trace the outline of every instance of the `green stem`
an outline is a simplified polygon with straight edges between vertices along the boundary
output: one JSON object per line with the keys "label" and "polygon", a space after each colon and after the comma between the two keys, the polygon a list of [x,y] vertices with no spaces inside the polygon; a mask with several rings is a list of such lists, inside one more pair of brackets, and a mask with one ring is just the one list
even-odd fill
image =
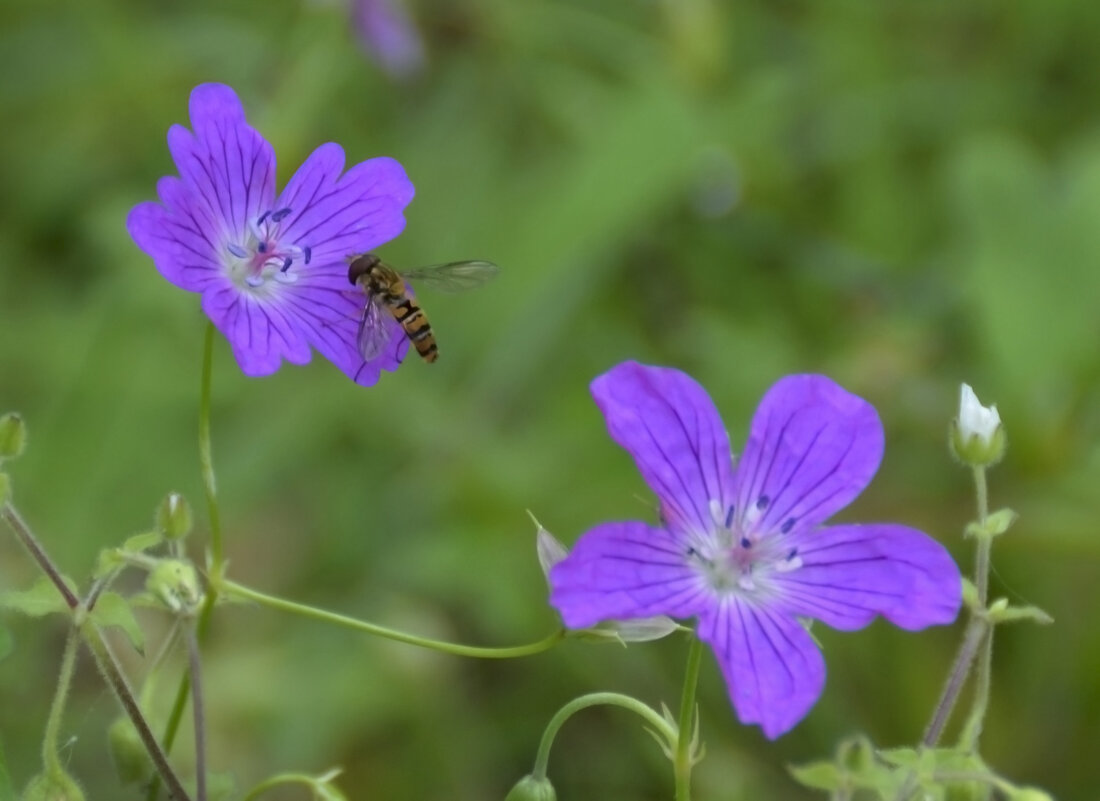
{"label": "green stem", "polygon": [[286,773],[270,777],[255,786],[243,797],[240,801],[252,801],[267,791],[277,786],[287,784],[303,784],[311,788],[315,788],[319,780],[306,774],[296,773]]}
{"label": "green stem", "polygon": [[652,728],[663,736],[670,744],[677,738],[677,733],[669,722],[649,706],[629,696],[610,692],[601,692],[588,694],[577,698],[564,705],[553,717],[544,732],[537,754],[532,776],[539,780],[545,779],[550,751],[556,735],[568,718],[580,710],[597,705],[612,705],[619,706],[634,712],[646,720]]}
{"label": "green stem", "polygon": [[66,637],[57,689],[49,713],[42,748],[42,757],[46,772],[51,775],[63,774],[64,770],[58,752],[58,741],[63,714],[75,667],[75,660],[79,638],[78,630],[74,627]]}
{"label": "green stem", "polygon": [[[959,747],[967,752],[976,752],[988,708],[991,691],[991,675],[994,626],[987,622],[985,636],[982,640],[972,706],[959,739]],[[980,610],[986,610],[988,603],[988,589],[993,537],[983,530],[988,517],[988,492],[985,467],[976,465],[973,470],[975,485],[979,528],[982,532],[978,537],[975,570],[975,582]]]}
{"label": "green stem", "polygon": [[690,801],[690,782],[692,763],[691,745],[694,738],[692,721],[694,717],[695,699],[699,670],[702,654],[702,642],[692,633],[689,649],[679,716],[677,744],[674,763],[675,787],[675,801]]}
{"label": "green stem", "polygon": [[212,574],[219,575],[224,562],[224,554],[219,510],[217,501],[215,472],[213,466],[210,427],[210,420],[213,347],[216,331],[212,322],[207,325],[204,344],[199,413],[199,454],[204,493],[208,509],[211,542]]}
{"label": "green stem", "polygon": [[297,603],[263,593],[226,579],[222,582],[222,590],[226,595],[255,602],[271,608],[381,637],[454,655],[478,658],[497,659],[513,658],[533,655],[550,649],[563,639],[564,631],[560,629],[539,641],[525,645],[499,648],[470,646],[429,639],[409,634],[336,613]]}
{"label": "green stem", "polygon": [[[208,322],[204,339],[199,408],[199,449],[200,469],[208,512],[211,543],[211,559],[207,591],[196,627],[196,634],[200,642],[205,637],[218,595],[225,563],[220,517],[216,491],[216,479],[213,465],[210,428],[213,349],[217,329]],[[163,737],[163,745],[166,752],[171,752],[191,689],[190,675],[185,672],[180,680]],[[156,801],[160,788],[160,780],[155,776],[146,795],[146,801]]]}

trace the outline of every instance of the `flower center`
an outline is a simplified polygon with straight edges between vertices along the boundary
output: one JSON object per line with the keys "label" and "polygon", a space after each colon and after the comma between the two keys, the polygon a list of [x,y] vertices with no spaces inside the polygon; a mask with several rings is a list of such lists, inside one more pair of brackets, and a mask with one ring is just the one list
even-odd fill
{"label": "flower center", "polygon": [[787,573],[802,567],[802,562],[797,550],[782,541],[796,523],[795,518],[788,518],[776,530],[760,528],[759,524],[768,508],[770,502],[767,496],[762,495],[738,516],[733,504],[723,511],[720,502],[712,500],[710,505],[714,526],[711,531],[697,537],[687,550],[687,560],[703,577],[709,587],[719,594],[736,594],[757,597],[768,592],[771,578],[777,574]]}
{"label": "flower center", "polygon": [[311,259],[311,248],[280,240],[280,224],[293,212],[288,206],[277,210],[268,210],[248,222],[248,231],[243,241],[227,243],[225,247],[228,254],[225,264],[233,281],[242,288],[258,289],[270,281],[286,284],[295,283],[300,276],[292,269],[297,262],[308,265]]}

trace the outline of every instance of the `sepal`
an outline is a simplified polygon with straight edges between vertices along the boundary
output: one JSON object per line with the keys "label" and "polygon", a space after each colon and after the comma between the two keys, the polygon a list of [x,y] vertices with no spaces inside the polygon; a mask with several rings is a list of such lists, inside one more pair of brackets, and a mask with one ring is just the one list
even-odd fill
{"label": "sepal", "polygon": [[189,613],[197,608],[203,596],[199,576],[193,565],[187,561],[172,559],[167,559],[159,562],[148,575],[146,582],[146,590],[172,611],[178,613]]}
{"label": "sepal", "polygon": [[172,492],[167,495],[158,507],[155,518],[156,529],[167,540],[180,540],[184,538],[190,533],[193,523],[193,517],[191,507],[185,498],[180,493]]}
{"label": "sepal", "polygon": [[505,801],[556,801],[556,792],[546,776],[539,778],[529,774],[519,781],[510,791],[505,798]]}
{"label": "sepal", "polygon": [[1019,516],[1014,510],[1005,508],[988,515],[983,522],[972,522],[966,526],[965,535],[969,537],[987,537],[991,538],[1003,534],[1015,523]]}
{"label": "sepal", "polygon": [[26,443],[26,426],[20,414],[12,412],[0,416],[0,462],[17,458],[23,453]]}

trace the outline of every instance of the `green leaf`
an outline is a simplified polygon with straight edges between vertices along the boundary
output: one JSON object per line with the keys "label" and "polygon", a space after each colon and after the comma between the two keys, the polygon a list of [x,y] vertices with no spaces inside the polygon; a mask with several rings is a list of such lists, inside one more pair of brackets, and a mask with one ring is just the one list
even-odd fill
{"label": "green leaf", "polygon": [[1000,606],[1000,600],[991,606],[989,617],[992,622],[999,623],[1023,621],[1028,620],[1044,625],[1052,624],[1055,620],[1039,607],[1030,605],[1017,607],[1004,604]]}
{"label": "green leaf", "polygon": [[802,785],[815,789],[834,791],[840,789],[844,783],[844,779],[836,765],[831,762],[822,761],[800,766],[788,766],[788,770],[794,779]]}
{"label": "green leaf", "polygon": [[134,615],[129,601],[116,593],[106,592],[99,597],[89,617],[98,625],[104,627],[115,626],[122,629],[129,639],[131,644],[139,653],[143,653],[144,643],[144,634]]}
{"label": "green leaf", "polygon": [[0,747],[0,801],[15,801],[15,795],[8,772],[6,767],[6,763],[2,747]]}
{"label": "green leaf", "polygon": [[[34,617],[38,617],[57,612],[68,613],[69,609],[63,598],[54,585],[47,577],[42,576],[28,590],[13,590],[0,593],[0,608],[10,609]],[[76,584],[63,575],[62,580],[76,594]]]}
{"label": "green leaf", "polygon": [[161,533],[157,531],[148,531],[132,536],[126,540],[122,546],[123,551],[134,553],[140,553],[150,549],[162,543],[164,539]]}

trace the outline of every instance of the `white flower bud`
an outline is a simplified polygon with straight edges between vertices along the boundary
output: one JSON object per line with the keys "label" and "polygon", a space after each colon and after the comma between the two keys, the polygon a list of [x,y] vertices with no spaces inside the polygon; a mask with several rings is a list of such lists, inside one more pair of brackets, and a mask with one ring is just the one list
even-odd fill
{"label": "white flower bud", "polygon": [[961,385],[958,415],[953,424],[951,434],[951,446],[957,458],[964,463],[976,466],[988,466],[994,464],[1002,458],[1005,447],[1005,435],[997,409],[995,404],[988,407],[982,405],[971,387],[965,383]]}

